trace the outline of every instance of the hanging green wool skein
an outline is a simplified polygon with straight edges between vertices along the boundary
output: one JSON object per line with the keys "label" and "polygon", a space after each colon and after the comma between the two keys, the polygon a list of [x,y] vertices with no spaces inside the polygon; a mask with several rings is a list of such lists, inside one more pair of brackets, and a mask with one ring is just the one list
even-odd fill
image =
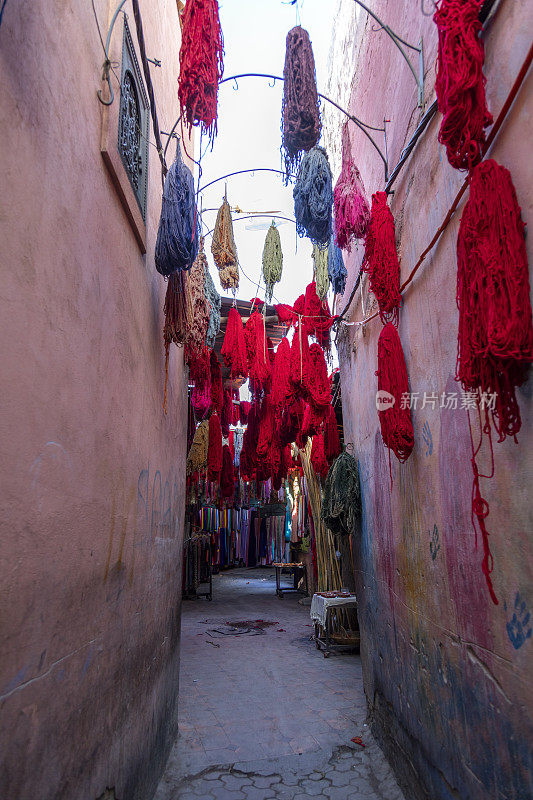
{"label": "hanging green wool skein", "polygon": [[263,273],[266,289],[266,301],[270,302],[272,298],[274,284],[281,280],[282,272],[283,256],[279,232],[273,221],[266,235],[262,259]]}
{"label": "hanging green wool skein", "polygon": [[326,297],[329,287],[330,281],[328,271],[328,249],[319,248],[314,242],[313,247],[312,256],[314,264],[314,273],[316,285],[316,293],[322,302]]}

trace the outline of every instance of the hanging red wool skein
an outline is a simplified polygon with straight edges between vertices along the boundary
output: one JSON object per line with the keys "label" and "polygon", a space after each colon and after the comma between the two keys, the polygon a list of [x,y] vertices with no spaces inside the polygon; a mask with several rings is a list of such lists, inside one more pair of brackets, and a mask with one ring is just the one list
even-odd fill
{"label": "hanging red wool skein", "polygon": [[324,442],[322,433],[318,433],[313,438],[311,452],[311,463],[315,471],[322,479],[326,478],[329,470],[329,466],[325,455],[324,446]]}
{"label": "hanging red wool skein", "polygon": [[482,26],[478,15],[484,0],[440,0],[434,18],[438,31],[438,49],[437,70],[435,86],[439,111],[443,117],[438,137],[439,141],[445,146],[449,163],[457,169],[471,169],[480,161],[485,140],[485,130],[493,121],[486,104],[485,89],[486,80],[483,74],[484,46],[479,36]]}
{"label": "hanging red wool skein", "polygon": [[190,133],[192,126],[201,125],[202,133],[208,134],[211,139],[217,134],[217,123],[218,86],[223,74],[223,58],[224,46],[219,17],[218,0],[187,0],[183,16],[182,37],[179,57],[180,67],[178,94],[182,116],[185,120]]}
{"label": "hanging red wool skein", "polygon": [[490,576],[493,566],[485,520],[489,512],[488,503],[482,498],[479,480],[480,476],[476,460],[483,441],[483,432],[488,434],[492,452],[490,425],[491,419],[501,442],[509,435],[515,438],[521,426],[521,416],[514,389],[526,380],[528,365],[533,362],[533,328],[528,265],[521,212],[509,171],[491,159],[474,167],[470,181],[470,195],[463,212],[457,242],[458,271],[457,276],[457,302],[459,314],[458,350],[456,378],[465,390],[476,394],[482,432],[480,444],[475,449],[471,430],[473,481],[472,506],[472,520],[475,528],[475,516],[481,532],[484,552],[482,568],[492,600],[498,604]]}
{"label": "hanging red wool skein", "polygon": [[189,355],[189,380],[194,383],[194,388],[191,395],[191,402],[198,415],[198,419],[203,419],[210,407],[211,403],[211,387],[210,354],[208,348],[204,346],[203,350],[199,352],[191,352]]}
{"label": "hanging red wool skein", "polygon": [[362,269],[369,274],[370,287],[378,302],[380,318],[384,324],[391,321],[398,325],[398,310],[401,304],[400,285],[400,267],[396,250],[394,218],[387,204],[387,197],[385,192],[376,192],[372,197],[372,203],[370,220],[365,241],[365,255]]}
{"label": "hanging red wool skein", "polygon": [[282,410],[291,392],[290,369],[290,345],[288,340],[285,336],[279,344],[276,351],[272,371],[272,378],[270,396],[272,402],[278,413]]}
{"label": "hanging red wool skein", "polygon": [[220,418],[222,434],[223,434],[224,438],[228,438],[230,432],[229,427],[233,422],[233,403],[231,393],[228,389],[224,389],[224,395],[222,411]]}
{"label": "hanging red wool skein", "polygon": [[219,481],[223,463],[222,433],[219,418],[217,414],[212,414],[209,420],[209,432],[208,455],[207,467],[208,471],[208,477],[210,481]]}
{"label": "hanging red wool skein", "polygon": [[336,242],[339,248],[346,250],[351,250],[354,239],[361,239],[365,236],[370,216],[370,212],[360,174],[352,157],[348,126],[347,122],[344,127],[342,141],[342,167],[340,175],[334,188],[334,199]]}
{"label": "hanging red wool skein", "polygon": [[409,391],[408,377],[404,354],[397,329],[392,323],[387,323],[381,331],[378,342],[378,399],[384,407],[379,413],[382,437],[385,445],[389,448],[389,465],[392,485],[392,474],[390,462],[390,449],[394,452],[400,462],[406,461],[414,448],[414,434],[409,404],[402,402],[402,395],[407,395]]}
{"label": "hanging red wool skein", "polygon": [[233,461],[230,449],[228,445],[224,445],[222,456],[222,466],[220,484],[222,497],[228,499],[233,498],[235,489],[235,479]]}
{"label": "hanging red wool skein", "polygon": [[224,398],[220,363],[214,349],[210,355],[210,366],[211,388],[211,407],[213,411],[220,415],[222,412]]}
{"label": "hanging red wool skein", "polygon": [[266,387],[271,373],[264,318],[262,314],[258,311],[254,311],[250,317],[245,327],[245,338],[248,356],[250,388],[255,393],[262,392]]}
{"label": "hanging red wool skein", "polygon": [[242,320],[236,308],[232,306],[229,311],[227,325],[221,352],[226,364],[230,369],[232,377],[248,378],[248,363],[246,345]]}
{"label": "hanging red wool skein", "polygon": [[341,447],[336,416],[333,406],[330,404],[328,408],[324,422],[324,443],[325,455],[328,462],[330,464],[334,461],[341,452]]}

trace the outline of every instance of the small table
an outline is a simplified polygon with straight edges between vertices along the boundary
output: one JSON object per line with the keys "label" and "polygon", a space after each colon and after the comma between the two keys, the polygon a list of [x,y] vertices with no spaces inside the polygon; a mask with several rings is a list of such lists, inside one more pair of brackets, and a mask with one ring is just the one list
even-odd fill
{"label": "small table", "polygon": [[[298,588],[298,581],[303,574],[305,585],[305,594],[308,595],[308,586],[307,569],[305,564],[301,562],[292,562],[286,563],[276,562],[272,564],[276,570],[276,595],[281,598],[283,597],[283,591],[300,591]],[[281,584],[281,574],[283,569],[287,569],[291,571],[293,575],[293,587],[286,587],[282,591]]]}
{"label": "small table", "polygon": [[323,649],[323,653],[325,658],[329,657],[330,652],[334,649],[344,649],[348,648],[352,649],[358,645],[354,644],[340,644],[331,642],[331,623],[330,610],[342,607],[357,608],[357,601],[354,593],[349,596],[331,597],[325,597],[318,593],[314,593],[312,600],[310,614],[314,624],[314,632],[315,644],[317,649]]}

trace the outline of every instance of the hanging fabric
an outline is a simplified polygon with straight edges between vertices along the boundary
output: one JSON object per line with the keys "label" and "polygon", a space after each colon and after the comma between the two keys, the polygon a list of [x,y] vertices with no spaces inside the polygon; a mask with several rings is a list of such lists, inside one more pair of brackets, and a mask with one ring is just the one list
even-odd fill
{"label": "hanging fabric", "polygon": [[266,235],[262,257],[262,262],[263,276],[265,283],[265,296],[266,302],[271,302],[273,293],[274,284],[280,281],[282,274],[283,256],[279,231],[273,221]]}
{"label": "hanging fabric", "polygon": [[175,160],[166,176],[164,184],[161,213],[155,249],[155,265],[158,272],[164,276],[169,276],[179,270],[190,270],[197,256],[199,245],[199,227],[195,196],[194,179],[191,171],[184,163],[181,158],[180,146],[178,141]]}
{"label": "hanging fabric", "polygon": [[333,201],[332,176],[326,151],[321,147],[314,147],[309,152],[305,153],[301,161],[295,185],[293,190],[294,208],[297,232],[300,237],[306,236],[319,246],[325,248],[329,243],[332,232],[332,205]]}
{"label": "hanging fabric", "polygon": [[314,277],[316,285],[316,292],[321,301],[326,298],[330,283],[330,279],[328,267],[329,255],[329,249],[320,248],[315,244],[313,244],[312,256],[314,264]]}
{"label": "hanging fabric", "polygon": [[386,193],[379,191],[372,196],[372,204],[370,220],[365,241],[365,256],[362,268],[369,274],[370,287],[378,302],[380,317],[383,323],[391,321],[398,325],[398,312],[401,302],[400,287],[400,267],[396,250],[394,218],[388,206]]}
{"label": "hanging fabric", "polygon": [[200,125],[202,132],[212,138],[217,134],[217,118],[218,88],[223,72],[223,63],[224,43],[219,17],[219,9],[217,0],[187,0],[183,14],[180,51],[179,55],[180,69],[178,92],[181,114],[186,123],[190,134],[193,125]]}
{"label": "hanging fabric", "polygon": [[314,56],[308,32],[297,25],[286,35],[286,55],[285,55],[281,129],[287,182],[292,171],[298,167],[302,151],[308,151],[318,143],[321,131],[320,108],[317,89]]}
{"label": "hanging fabric", "polygon": [[378,393],[385,393],[386,409],[378,411],[379,415],[383,442],[389,449],[389,467],[390,465],[390,449],[394,452],[400,462],[406,461],[414,448],[414,434],[409,404],[404,401],[409,392],[408,377],[404,354],[397,329],[391,322],[383,327],[378,340]]}
{"label": "hanging fabric", "polygon": [[476,458],[483,442],[483,434],[488,434],[492,454],[491,420],[501,442],[508,436],[515,438],[521,427],[521,417],[515,391],[526,379],[529,364],[533,362],[533,328],[528,265],[521,212],[509,171],[491,159],[474,167],[470,181],[470,194],[462,215],[457,242],[457,302],[459,311],[458,351],[456,377],[465,391],[475,393],[482,435],[478,447],[474,446],[471,430],[473,480],[472,503],[472,520],[477,519],[483,542],[482,568],[492,601],[498,604],[490,575],[494,567],[485,520],[489,512],[488,502],[481,495],[479,471]]}
{"label": "hanging fabric", "polygon": [[226,196],[218,211],[212,240],[211,249],[215,263],[219,271],[219,280],[224,290],[237,289],[239,284],[238,257],[234,237],[232,220],[230,207]]}
{"label": "hanging fabric", "polygon": [[361,493],[359,473],[357,461],[351,454],[344,452],[338,456],[329,470],[325,484],[321,512],[321,518],[332,533],[347,535],[355,534],[361,526],[362,512]]}
{"label": "hanging fabric", "polygon": [[229,311],[224,341],[221,349],[221,353],[227,366],[230,368],[231,377],[241,377],[246,379],[248,375],[248,363],[246,345],[243,323],[239,313],[236,308],[232,306]]}
{"label": "hanging fabric", "polygon": [[334,189],[335,229],[336,233],[336,244],[343,250],[351,250],[354,239],[361,239],[365,237],[370,217],[370,211],[361,177],[353,159],[347,122],[343,128],[342,145],[342,169]]}
{"label": "hanging fabric", "polygon": [[214,283],[209,270],[206,270],[206,282],[205,289],[207,305],[209,312],[209,322],[206,337],[206,343],[208,347],[212,349],[215,344],[216,337],[220,329],[220,318],[221,298],[215,287]]}
{"label": "hanging fabric", "polygon": [[438,136],[439,141],[445,146],[449,163],[457,169],[471,170],[480,160],[485,139],[485,129],[494,121],[488,110],[485,95],[486,80],[483,74],[484,46],[479,34],[483,28],[478,16],[483,0],[440,0],[434,18],[438,31],[438,54],[435,86],[438,108],[443,117]]}

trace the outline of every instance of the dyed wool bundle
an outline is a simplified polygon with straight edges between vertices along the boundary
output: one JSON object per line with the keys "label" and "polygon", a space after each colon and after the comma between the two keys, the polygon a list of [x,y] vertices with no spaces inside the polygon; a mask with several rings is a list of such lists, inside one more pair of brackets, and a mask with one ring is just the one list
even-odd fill
{"label": "dyed wool bundle", "polygon": [[329,253],[329,249],[318,248],[316,244],[313,244],[312,256],[314,264],[314,277],[316,285],[316,291],[320,300],[324,300],[326,298],[330,283],[330,279],[328,267]]}
{"label": "dyed wool bundle", "polygon": [[324,435],[324,445],[326,458],[330,464],[334,461],[341,452],[341,447],[336,416],[333,406],[329,404],[324,421],[324,427],[323,431]]}
{"label": "dyed wool bundle", "polygon": [[479,36],[482,26],[478,18],[482,0],[440,0],[434,18],[438,31],[438,55],[435,87],[437,96],[438,108],[443,117],[438,138],[446,148],[449,164],[458,169],[471,169],[480,161],[485,140],[485,130],[493,121],[487,107],[485,93],[486,80],[483,74],[484,46]]}
{"label": "dyed wool bundle", "polygon": [[228,445],[223,445],[221,478],[220,481],[222,497],[228,499],[233,498],[235,490],[235,475],[232,455]]}
{"label": "dyed wool bundle", "polygon": [[296,323],[298,319],[298,315],[294,311],[292,307],[286,304],[279,304],[275,306],[275,307],[278,318],[280,325],[285,325],[289,328]]}
{"label": "dyed wool bundle", "polygon": [[304,304],[304,313],[305,321],[309,334],[315,336],[320,344],[324,349],[329,351],[330,345],[330,339],[329,332],[336,318],[330,314],[329,305],[326,299],[321,301],[317,294],[314,280],[306,288]]}
{"label": "dyed wool bundle", "polygon": [[354,534],[360,526],[362,517],[362,508],[359,472],[356,459],[345,451],[333,463],[328,473],[326,480],[321,510],[321,517],[327,527],[332,533],[348,535]]}
{"label": "dyed wool bundle", "polygon": [[285,336],[281,341],[276,351],[272,371],[272,378],[270,396],[272,403],[279,413],[287,401],[291,391],[290,368],[290,362],[291,348],[288,340]]}
{"label": "dyed wool bundle", "polygon": [[211,391],[211,407],[213,411],[220,415],[222,414],[224,400],[224,396],[222,380],[221,367],[217,355],[213,349],[210,354],[210,369]]}
{"label": "dyed wool bundle", "polygon": [[212,138],[217,132],[217,116],[218,86],[223,73],[223,56],[224,48],[217,0],[187,0],[183,14],[182,35],[179,57],[180,69],[178,91],[181,113],[190,132],[193,125],[201,125],[201,130]]}
{"label": "dyed wool bundle", "polygon": [[347,270],[345,266],[342,253],[339,247],[335,243],[332,236],[327,251],[327,268],[329,279],[333,287],[334,294],[344,295],[347,275]]}
{"label": "dyed wool bundle", "polygon": [[302,423],[304,412],[304,404],[301,398],[294,398],[289,401],[283,410],[281,418],[280,431],[281,446],[286,446],[295,441],[299,431],[302,427]]}
{"label": "dyed wool bundle", "polygon": [[332,205],[333,201],[332,176],[326,152],[322,147],[315,147],[307,153],[302,158],[293,192],[295,217],[297,232],[300,237],[306,236],[319,246],[326,248],[332,235]]}
{"label": "dyed wool bundle", "polygon": [[238,389],[234,389],[232,392],[232,409],[233,425],[239,425],[240,414],[239,410],[240,404],[240,398]]}
{"label": "dyed wool bundle", "polygon": [[304,437],[313,436],[318,433],[322,426],[326,409],[322,408],[318,409],[312,404],[306,404],[305,406],[301,428],[302,433]]}
{"label": "dyed wool bundle", "polygon": [[210,354],[208,349],[205,347],[199,352],[190,353],[189,364],[189,380],[194,383],[194,388],[191,395],[191,402],[198,416],[202,419],[209,410],[211,403]]}
{"label": "dyed wool bundle", "polygon": [[239,285],[238,258],[234,239],[232,219],[230,207],[226,197],[218,210],[212,242],[211,249],[215,263],[219,271],[219,279],[222,286],[225,290],[230,289],[237,289]]}
{"label": "dyed wool bundle", "polygon": [[206,271],[206,279],[205,290],[207,305],[209,312],[209,322],[206,337],[206,343],[209,348],[214,348],[215,340],[220,328],[220,318],[221,298],[215,287],[213,280],[208,269]]}
{"label": "dyed wool bundle", "polygon": [[290,370],[291,382],[304,394],[305,388],[309,381],[309,345],[307,328],[305,323],[302,321],[296,327],[291,346],[290,361]]}
{"label": "dyed wool bundle", "polygon": [[[346,123],[343,131],[342,154],[342,169],[334,189],[335,228],[337,246],[343,250],[351,250],[354,239],[361,239],[365,237],[370,217],[370,212],[361,177],[352,157],[348,128]],[[337,293],[343,294],[343,290]]]}
{"label": "dyed wool bundle", "polygon": [[329,467],[325,454],[324,447],[324,442],[322,433],[318,433],[313,437],[311,453],[311,463],[315,471],[323,480],[326,479],[328,473]]}
{"label": "dyed wool bundle", "polygon": [[250,401],[241,401],[239,404],[239,419],[242,425],[246,425],[248,420],[248,416],[250,411],[251,405]]}
{"label": "dyed wool bundle", "polygon": [[389,464],[391,449],[400,462],[405,462],[413,450],[414,442],[414,435],[410,407],[402,408],[401,396],[409,392],[408,375],[403,351],[397,328],[390,322],[383,327],[378,340],[378,392],[385,392],[394,397],[394,401],[386,409],[379,412],[382,437],[385,445],[389,448]]}
{"label": "dyed wool bundle", "polygon": [[457,278],[457,303],[459,311],[458,355],[456,378],[465,390],[489,394],[496,392],[496,404],[491,416],[501,442],[508,436],[516,436],[521,426],[520,412],[514,389],[525,381],[527,367],[533,360],[533,333],[528,266],[521,212],[509,171],[491,159],[478,165],[472,172],[469,198],[463,212],[457,242],[458,271]]}
{"label": "dyed wool bundle", "polygon": [[231,307],[229,312],[225,336],[221,351],[225,361],[226,365],[230,367],[231,376],[247,378],[248,374],[248,361],[244,329],[241,317],[235,307]]}
{"label": "dyed wool bundle", "polygon": [[283,256],[279,231],[273,221],[266,235],[262,257],[262,262],[263,276],[265,283],[265,291],[266,301],[270,302],[272,298],[274,284],[280,281],[282,274]]}
{"label": "dyed wool bundle", "polygon": [[222,468],[223,449],[222,446],[222,433],[219,418],[217,414],[212,414],[209,420],[209,432],[208,455],[207,461],[208,477],[210,481],[219,481]]}
{"label": "dyed wool bundle", "polygon": [[222,412],[220,416],[220,423],[223,437],[228,439],[230,431],[229,427],[233,422],[233,404],[231,394],[229,390],[225,388],[224,392]]}
{"label": "dyed wool bundle", "polygon": [[400,267],[396,249],[394,220],[387,203],[387,197],[385,192],[376,192],[372,197],[372,204],[370,220],[365,241],[365,259],[363,263],[363,268],[369,275],[370,287],[378,302],[380,317],[383,323],[392,321],[397,325],[398,319],[398,312],[401,302],[401,296],[399,291],[400,279]]}
{"label": "dyed wool bundle", "polygon": [[257,393],[262,391],[266,388],[270,375],[270,364],[264,319],[262,314],[258,311],[254,311],[247,322],[245,328],[245,336],[248,358],[250,387],[253,393]]}
{"label": "dyed wool bundle", "polygon": [[199,232],[198,217],[195,199],[194,179],[190,170],[182,161],[178,144],[176,158],[165,178],[162,202],[162,207],[155,249],[155,265],[158,272],[164,276],[169,276],[179,270],[190,270],[197,256],[199,245]]}
{"label": "dyed wool bundle", "polygon": [[170,345],[173,342],[177,345],[184,343],[187,331],[185,296],[183,280],[186,277],[180,273],[176,273],[171,275],[168,281],[164,305],[165,322],[163,331],[165,351],[165,378],[163,407],[165,414],[167,410],[167,394],[168,372]]}
{"label": "dyed wool bundle", "polygon": [[282,142],[284,153],[286,176],[287,183],[292,170],[299,165],[301,151],[308,151],[319,142],[321,128],[319,100],[317,90],[314,56],[308,32],[297,25],[286,36],[286,52],[284,68],[284,91],[282,105]]}
{"label": "dyed wool bundle", "polygon": [[199,351],[205,343],[209,320],[209,312],[205,292],[206,272],[208,268],[204,248],[204,239],[200,237],[199,252],[190,272],[185,278],[186,309],[187,331],[186,339],[188,349]]}
{"label": "dyed wool bundle", "polygon": [[189,475],[207,468],[209,436],[209,421],[204,419],[196,429],[190,449],[187,457],[186,468],[187,475]]}
{"label": "dyed wool bundle", "polygon": [[309,355],[308,368],[306,374],[305,391],[310,404],[315,410],[320,411],[322,419],[331,401],[331,385],[328,374],[327,366],[323,351],[319,344],[315,342],[309,346]]}
{"label": "dyed wool bundle", "polygon": [[[478,394],[478,408],[485,416],[482,432],[490,434],[489,411],[487,403],[491,394],[496,394],[495,407],[490,412],[493,424],[501,442],[508,436],[516,437],[521,425],[521,417],[515,391],[526,379],[528,366],[533,360],[533,332],[528,265],[521,212],[509,171],[491,159],[474,167],[471,177],[469,199],[464,208],[457,241],[458,270],[457,279],[457,301],[459,312],[458,352],[456,378],[464,389]],[[476,457],[482,443],[482,439],[476,451],[472,445],[472,466],[474,475],[472,499],[472,521],[476,516],[481,533],[484,551],[482,567],[492,601],[498,603],[490,576],[493,566],[485,520],[490,510],[481,493]]]}
{"label": "dyed wool bundle", "polygon": [[258,459],[262,460],[268,460],[270,450],[276,428],[275,408],[271,400],[267,395],[264,399],[262,404],[259,425],[259,432],[256,451]]}

